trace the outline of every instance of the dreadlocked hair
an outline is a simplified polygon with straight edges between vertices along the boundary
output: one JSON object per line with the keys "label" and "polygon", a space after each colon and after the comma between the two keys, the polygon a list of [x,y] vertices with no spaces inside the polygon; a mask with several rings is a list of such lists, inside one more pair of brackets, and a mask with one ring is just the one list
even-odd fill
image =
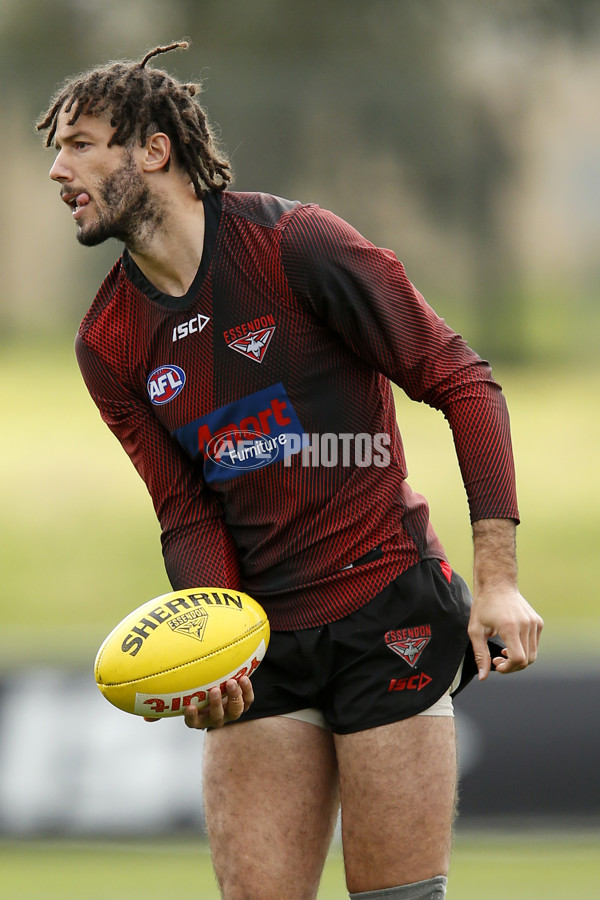
{"label": "dreadlocked hair", "polygon": [[202,91],[201,84],[184,84],[160,69],[147,69],[147,64],[153,57],[178,49],[189,49],[188,41],[180,41],[148,52],[140,62],[116,61],[66,80],[58,90],[47,111],[36,124],[38,131],[47,131],[45,147],[51,146],[56,133],[58,116],[61,110],[71,114],[68,124],[73,125],[82,114],[99,116],[108,111],[111,127],[116,129],[108,145],[129,145],[137,139],[143,147],[149,134],[163,132],[169,136],[176,160],[189,175],[197,197],[201,198],[207,191],[223,191],[233,179],[230,163],[218,147],[205,111],[196,98]]}

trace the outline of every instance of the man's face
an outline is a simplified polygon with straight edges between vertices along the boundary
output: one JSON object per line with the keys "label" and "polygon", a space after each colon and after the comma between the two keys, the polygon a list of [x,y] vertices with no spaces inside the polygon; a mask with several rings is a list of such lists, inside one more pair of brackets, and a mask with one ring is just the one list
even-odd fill
{"label": "man's face", "polygon": [[71,114],[60,110],[54,144],[58,152],[49,177],[61,184],[61,197],[70,207],[77,226],[77,239],[82,245],[95,246],[113,237],[135,247],[144,228],[155,218],[152,213],[153,204],[149,189],[138,163],[139,147],[108,146],[114,131],[107,116],[80,115],[73,125],[67,124]]}

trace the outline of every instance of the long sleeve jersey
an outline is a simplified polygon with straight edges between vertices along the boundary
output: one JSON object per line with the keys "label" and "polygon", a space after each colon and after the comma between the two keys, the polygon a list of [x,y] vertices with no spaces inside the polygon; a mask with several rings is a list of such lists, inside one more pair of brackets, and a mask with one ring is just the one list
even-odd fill
{"label": "long sleeve jersey", "polygon": [[441,410],[451,426],[472,520],[495,517],[518,518],[509,424],[505,401],[488,365],[424,301],[393,252],[375,247],[343,220],[313,204],[302,204],[259,193],[224,192],[206,195],[204,249],[197,274],[185,297],[170,297],[150,284],[126,250],[103,283],[77,334],[76,351],[83,376],[103,419],[117,437],[149,489],[161,527],[165,566],[174,589],[215,586],[243,589],[264,605],[274,630],[302,629],[333,621],[365,604],[406,568],[427,557],[444,559],[444,550],[431,527],[427,501],[410,488],[390,382],[396,383],[409,397]]}

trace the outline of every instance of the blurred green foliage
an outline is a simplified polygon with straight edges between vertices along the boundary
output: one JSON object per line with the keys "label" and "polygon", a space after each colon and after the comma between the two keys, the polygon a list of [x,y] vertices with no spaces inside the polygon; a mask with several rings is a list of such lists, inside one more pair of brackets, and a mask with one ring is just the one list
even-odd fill
{"label": "blurred green foliage", "polygon": [[[23,330],[58,332],[82,312],[117,252],[113,243],[91,253],[76,246],[68,216],[46,178],[48,162],[31,127],[58,83],[70,74],[117,57],[139,58],[148,47],[189,35],[191,51],[165,57],[159,63],[184,79],[203,80],[208,110],[233,158],[237,189],[263,190],[329,206],[379,244],[392,247],[405,262],[413,279],[434,305],[469,333],[471,344],[495,361],[524,362],[545,357],[576,358],[585,323],[600,326],[597,310],[600,275],[597,264],[596,237],[600,222],[594,187],[599,181],[596,119],[597,43],[600,32],[600,0],[508,0],[492,5],[470,0],[410,2],[403,0],[314,0],[285,4],[270,0],[233,0],[225,6],[215,0],[100,0],[2,0],[0,7],[0,100],[5,120],[5,161],[11,176],[0,189],[5,214],[0,252],[5,294],[0,310],[0,330],[11,336]],[[543,315],[531,316],[539,296],[545,297]],[[28,253],[33,244],[39,263],[30,267]],[[572,327],[563,328],[565,307]]]}

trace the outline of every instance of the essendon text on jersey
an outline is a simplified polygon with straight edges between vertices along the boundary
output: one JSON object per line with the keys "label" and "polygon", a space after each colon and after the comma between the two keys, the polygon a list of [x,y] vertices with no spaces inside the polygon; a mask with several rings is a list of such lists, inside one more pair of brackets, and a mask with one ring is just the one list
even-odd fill
{"label": "essendon text on jersey", "polygon": [[275,321],[273,316],[270,314],[261,316],[249,322],[224,331],[223,336],[229,348],[259,363],[263,361],[267,349],[275,331]]}
{"label": "essendon text on jersey", "polygon": [[303,430],[283,385],[278,383],[218,409],[173,431],[173,435],[193,459],[202,459],[206,482],[218,482],[237,477],[245,473],[271,464],[301,450],[301,442],[291,440],[291,436],[301,435]]}
{"label": "essendon text on jersey", "polygon": [[252,320],[243,324],[230,328],[223,332],[223,337],[228,345],[232,343],[239,338],[243,338],[251,332],[257,331],[263,329],[267,329],[275,326],[275,321],[272,314],[259,316]]}

